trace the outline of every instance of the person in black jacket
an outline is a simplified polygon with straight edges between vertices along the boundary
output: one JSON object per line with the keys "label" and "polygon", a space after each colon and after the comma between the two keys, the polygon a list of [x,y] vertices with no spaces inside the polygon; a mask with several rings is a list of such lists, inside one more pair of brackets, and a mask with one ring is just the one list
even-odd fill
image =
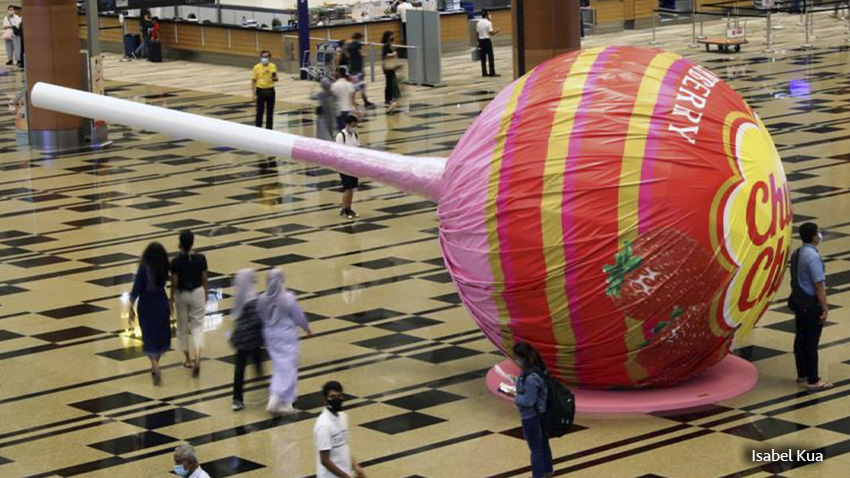
{"label": "person in black jacket", "polygon": [[254,362],[257,376],[263,376],[262,364],[263,330],[263,324],[257,312],[257,300],[258,296],[255,290],[256,278],[255,270],[249,269],[243,269],[237,273],[234,283],[234,301],[231,315],[234,319],[235,325],[230,341],[237,352],[234,375],[232,411],[238,411],[244,408],[243,392],[244,388],[244,373],[249,359]]}
{"label": "person in black jacket", "polygon": [[150,35],[152,27],[152,18],[149,10],[142,10],[139,27],[141,35],[141,42],[134,53],[134,57],[139,58],[147,58],[148,48],[148,44],[150,40]]}

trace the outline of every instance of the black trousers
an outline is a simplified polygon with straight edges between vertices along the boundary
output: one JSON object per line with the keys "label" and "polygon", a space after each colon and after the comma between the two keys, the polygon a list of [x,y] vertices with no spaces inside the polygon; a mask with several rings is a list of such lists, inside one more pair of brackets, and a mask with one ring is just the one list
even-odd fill
{"label": "black trousers", "polygon": [[262,366],[262,350],[258,348],[254,350],[238,350],[237,353],[234,373],[233,394],[234,401],[243,401],[245,369],[248,364],[249,359],[254,361],[256,373],[258,377],[263,375]]}
{"label": "black trousers", "polygon": [[[482,76],[493,76],[496,74],[495,69],[493,45],[491,39],[479,39],[479,48],[481,53],[480,57],[482,72]],[[489,72],[488,74],[487,67],[489,64]]]}
{"label": "black trousers", "polygon": [[823,326],[820,317],[820,307],[815,304],[810,307],[806,307],[805,311],[795,313],[795,322],[796,328],[795,332],[794,351],[797,374],[797,378],[807,378],[808,384],[816,384],[820,379],[818,372],[818,348]]}
{"label": "black trousers", "polygon": [[257,98],[256,105],[256,110],[255,127],[263,127],[263,116],[265,115],[267,129],[273,129],[273,120],[275,101],[275,88],[256,88],[256,94]]}
{"label": "black trousers", "polygon": [[389,104],[396,100],[400,99],[399,87],[397,78],[397,74],[396,70],[384,70],[385,77],[386,81],[385,90],[385,103]]}

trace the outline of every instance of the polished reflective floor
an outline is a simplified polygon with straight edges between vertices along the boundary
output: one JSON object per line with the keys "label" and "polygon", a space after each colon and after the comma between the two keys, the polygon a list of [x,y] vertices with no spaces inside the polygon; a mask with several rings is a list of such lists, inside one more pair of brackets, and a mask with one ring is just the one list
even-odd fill
{"label": "polished reflective floor", "polygon": [[[311,428],[322,405],[318,390],[327,379],[340,380],[347,388],[352,450],[371,478],[501,478],[530,476],[527,451],[514,407],[486,392],[483,376],[500,358],[462,308],[440,257],[435,204],[368,181],[354,198],[360,219],[349,223],[338,218],[339,186],[335,172],[278,159],[275,165],[256,155],[111,125],[108,149],[49,157],[15,145],[11,113],[4,113],[0,148],[0,477],[163,477],[171,467],[170,451],[184,440],[197,446],[204,468],[214,476],[307,478],[316,472]],[[794,16],[781,16],[777,53],[765,54],[757,24],[751,27],[752,44],[735,56],[687,48],[690,26],[668,27],[660,36],[666,46],[691,56],[724,77],[755,107],[775,136],[791,184],[796,223],[816,219],[824,229],[831,317],[822,339],[821,372],[837,386],[819,394],[800,392],[793,381],[793,318],[782,304],[788,284],[738,354],[754,362],[761,373],[757,388],[745,396],[702,409],[662,415],[579,416],[573,433],[552,442],[558,476],[646,478],[757,477],[841,477],[850,475],[850,327],[845,310],[850,304],[850,61],[844,24],[823,15],[817,18],[819,36],[812,51],[797,50],[803,36]],[[282,268],[309,317],[315,336],[302,342],[298,413],[288,418],[271,418],[264,409],[269,376],[249,377],[245,411],[229,411],[234,355],[227,342],[232,274],[243,267]],[[163,386],[154,388],[136,331],[127,329],[126,300],[141,249],[155,239],[175,251],[178,232],[188,227],[196,232],[198,249],[207,255],[215,294],[205,317],[206,345],[201,376],[193,379],[176,350],[164,356]],[[362,140],[369,147],[418,155],[447,156],[476,115],[509,80],[509,48],[498,49],[499,67],[506,77],[480,80],[466,53],[445,59],[445,89],[410,89],[404,112],[390,116],[375,111],[363,126]],[[247,76],[247,72],[207,65],[122,63],[109,56],[108,94],[237,122],[252,122],[253,109],[229,73]],[[310,135],[314,128],[309,85],[284,82],[276,129]],[[775,448],[823,452],[824,463],[753,463],[750,452]],[[649,31],[589,38],[587,44],[647,44]],[[19,72],[0,77],[0,88],[11,96],[21,83]],[[230,85],[225,93],[215,90],[218,78]]]}

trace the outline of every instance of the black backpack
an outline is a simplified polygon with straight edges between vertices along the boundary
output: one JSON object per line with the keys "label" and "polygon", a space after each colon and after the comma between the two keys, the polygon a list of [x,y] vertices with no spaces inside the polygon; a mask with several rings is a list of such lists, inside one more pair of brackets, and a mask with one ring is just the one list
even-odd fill
{"label": "black backpack", "polygon": [[573,393],[560,382],[548,373],[544,372],[541,376],[547,388],[546,410],[540,416],[544,432],[551,438],[556,438],[565,435],[571,428],[574,422],[575,414],[575,398]]}
{"label": "black backpack", "polygon": [[261,348],[264,344],[263,335],[263,325],[261,320],[257,311],[257,300],[255,299],[246,303],[243,307],[236,321],[234,330],[230,340],[231,345],[237,350],[253,350]]}

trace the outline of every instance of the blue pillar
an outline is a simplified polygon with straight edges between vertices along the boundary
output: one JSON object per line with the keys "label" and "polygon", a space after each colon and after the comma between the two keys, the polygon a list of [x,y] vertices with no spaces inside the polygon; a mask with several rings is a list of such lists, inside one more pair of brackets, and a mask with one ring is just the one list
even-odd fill
{"label": "blue pillar", "polygon": [[[297,22],[298,26],[299,50],[299,60],[301,68],[308,66],[304,63],[305,53],[310,51],[310,24],[308,0],[298,0]],[[301,72],[301,79],[307,79],[307,74],[302,68]]]}

